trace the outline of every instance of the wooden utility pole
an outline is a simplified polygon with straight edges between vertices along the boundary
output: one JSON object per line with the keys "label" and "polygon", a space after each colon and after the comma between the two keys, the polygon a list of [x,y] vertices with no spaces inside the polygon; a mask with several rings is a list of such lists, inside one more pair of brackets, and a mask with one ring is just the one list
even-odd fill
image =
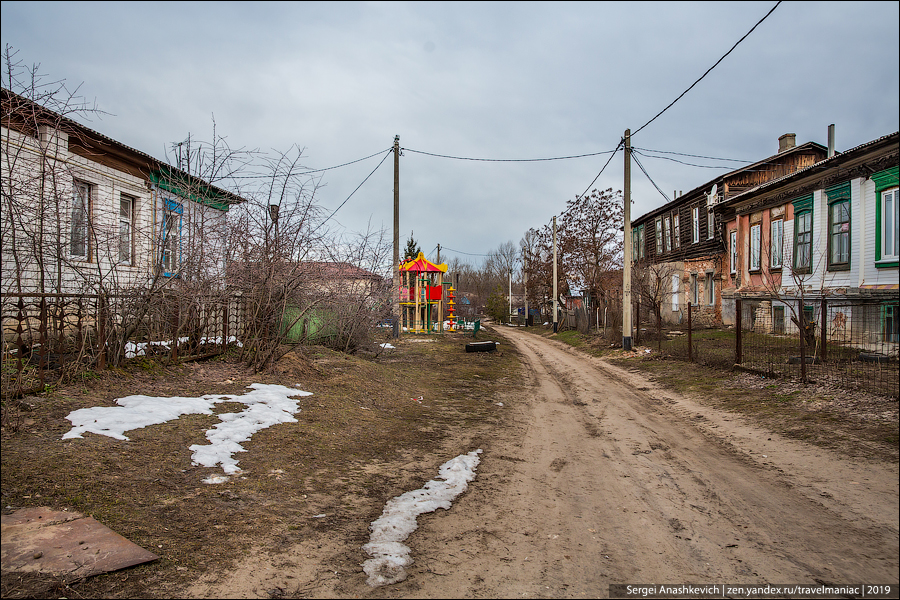
{"label": "wooden utility pole", "polygon": [[393,283],[395,288],[393,296],[394,300],[393,315],[393,338],[398,340],[400,333],[400,291],[399,248],[399,180],[399,135],[395,135],[393,151],[394,155],[394,182],[393,186],[394,200],[394,216],[393,220],[394,238],[393,263]]}
{"label": "wooden utility pole", "polygon": [[553,231],[552,235],[553,255],[553,280],[552,284],[553,292],[553,332],[557,334],[558,328],[558,304],[557,281],[557,252],[556,229],[556,215],[553,218]]}
{"label": "wooden utility pole", "polygon": [[623,350],[630,351],[632,347],[632,300],[631,277],[632,249],[632,235],[630,222],[631,182],[630,164],[631,160],[631,150],[630,129],[626,129],[624,136],[625,149],[624,154],[624,226],[623,295]]}
{"label": "wooden utility pole", "polygon": [[525,318],[525,326],[527,327],[529,324],[529,311],[527,293],[527,256],[524,244],[522,248],[523,256],[523,288],[524,296]]}
{"label": "wooden utility pole", "polygon": [[437,253],[436,264],[439,265],[441,264],[440,257],[440,244],[437,244]]}

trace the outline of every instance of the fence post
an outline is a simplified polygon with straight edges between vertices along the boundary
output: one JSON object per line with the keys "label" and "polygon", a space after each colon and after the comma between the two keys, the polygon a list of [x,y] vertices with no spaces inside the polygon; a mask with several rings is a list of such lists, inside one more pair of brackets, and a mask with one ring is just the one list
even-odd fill
{"label": "fence post", "polygon": [[45,384],[45,374],[48,364],[48,313],[46,295],[41,295],[40,305],[39,328],[39,343],[40,343],[38,368],[39,374],[39,379],[42,389]]}
{"label": "fence post", "polygon": [[105,295],[101,293],[98,297],[97,322],[98,349],[97,366],[100,370],[104,369],[106,365],[106,308]]}
{"label": "fence post", "polygon": [[176,360],[178,355],[177,351],[178,343],[178,338],[180,326],[179,317],[180,319],[179,310],[180,306],[177,298],[175,298],[173,315],[174,323],[173,342],[171,352],[171,360]]}
{"label": "fence post", "polygon": [[826,360],[827,356],[827,301],[825,297],[822,297],[820,305],[821,317],[820,349],[820,359],[823,364]]}
{"label": "fence post", "polygon": [[688,326],[688,352],[689,362],[693,362],[692,337],[692,303],[689,301],[687,305],[687,312],[688,318],[687,322]]}
{"label": "fence post", "polygon": [[741,298],[735,298],[735,310],[736,314],[735,321],[735,364],[739,366],[742,362],[742,302]]}
{"label": "fence post", "polygon": [[799,322],[800,350],[801,372],[801,381],[806,384],[807,381],[806,354],[806,334],[807,326],[804,309],[804,304],[802,299],[798,300],[799,308]]}

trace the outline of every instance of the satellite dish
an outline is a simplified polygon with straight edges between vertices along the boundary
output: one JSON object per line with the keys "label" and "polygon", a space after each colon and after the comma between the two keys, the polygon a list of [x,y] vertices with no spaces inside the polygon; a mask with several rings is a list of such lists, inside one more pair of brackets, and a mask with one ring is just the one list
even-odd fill
{"label": "satellite dish", "polygon": [[714,184],[710,192],[709,197],[709,204],[714,204],[716,200],[717,196],[717,184]]}

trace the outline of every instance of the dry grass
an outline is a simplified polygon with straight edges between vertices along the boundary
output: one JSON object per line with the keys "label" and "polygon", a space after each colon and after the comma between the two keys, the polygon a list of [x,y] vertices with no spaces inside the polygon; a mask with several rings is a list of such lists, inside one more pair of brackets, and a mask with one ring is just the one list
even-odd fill
{"label": "dry grass", "polygon": [[[490,444],[489,430],[504,415],[494,404],[499,394],[513,387],[519,359],[508,344],[498,353],[465,353],[464,344],[472,338],[453,334],[417,340],[405,337],[396,349],[368,358],[347,356],[317,347],[286,355],[271,374],[255,375],[228,358],[162,368],[147,361],[36,397],[28,397],[21,428],[2,432],[2,502],[4,509],[32,506],[73,509],[92,516],[130,540],[162,556],[157,562],[72,583],[59,578],[3,573],[2,597],[155,597],[195,579],[207,569],[227,567],[255,543],[284,548],[324,530],[341,530],[361,544],[367,540],[367,525],[377,517],[387,499],[423,485],[446,459]],[[216,416],[193,415],[128,433],[130,442],[89,434],[84,439],[60,440],[71,427],[65,416],[80,407],[113,406],[116,398],[138,393],[159,396],[194,396],[213,393],[241,394],[253,382],[298,385],[314,394],[300,398],[298,423],[281,424],[255,434],[238,457],[244,474],[220,485],[205,485],[201,480],[222,470],[192,466],[190,444],[206,443],[204,433],[218,421]],[[443,448],[449,439],[469,440],[467,447]],[[216,413],[229,412],[239,405],[217,404]]]}

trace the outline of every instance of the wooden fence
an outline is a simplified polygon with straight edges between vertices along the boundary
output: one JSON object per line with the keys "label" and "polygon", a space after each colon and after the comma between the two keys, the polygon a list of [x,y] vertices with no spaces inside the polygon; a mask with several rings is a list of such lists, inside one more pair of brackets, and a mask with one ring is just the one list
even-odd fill
{"label": "wooden fence", "polygon": [[1,294],[0,298],[2,323],[2,377],[0,389],[3,399],[37,392],[77,374],[119,364],[125,359],[145,355],[161,356],[171,360],[181,360],[211,356],[224,352],[228,345],[240,341],[243,307],[240,297],[185,297],[172,294],[159,296],[148,306],[140,307],[140,299],[131,296],[76,294]]}

